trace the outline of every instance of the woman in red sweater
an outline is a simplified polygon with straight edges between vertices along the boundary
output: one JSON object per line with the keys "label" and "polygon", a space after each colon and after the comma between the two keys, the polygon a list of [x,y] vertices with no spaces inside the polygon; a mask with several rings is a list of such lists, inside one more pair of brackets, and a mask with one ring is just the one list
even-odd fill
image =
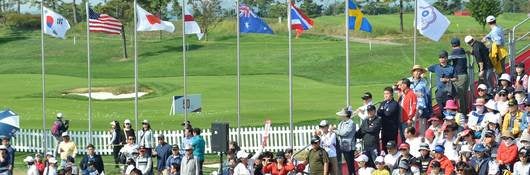
{"label": "woman in red sweater", "polygon": [[276,175],[286,175],[291,171],[294,169],[294,165],[291,163],[286,161],[285,157],[283,152],[278,152],[276,156],[276,162],[270,164],[264,168],[264,172],[269,174]]}
{"label": "woman in red sweater", "polygon": [[502,169],[509,167],[511,169],[516,161],[517,161],[518,155],[518,148],[514,140],[514,138],[511,132],[509,131],[504,131],[502,135],[502,141],[497,152],[498,152],[496,159],[499,166]]}

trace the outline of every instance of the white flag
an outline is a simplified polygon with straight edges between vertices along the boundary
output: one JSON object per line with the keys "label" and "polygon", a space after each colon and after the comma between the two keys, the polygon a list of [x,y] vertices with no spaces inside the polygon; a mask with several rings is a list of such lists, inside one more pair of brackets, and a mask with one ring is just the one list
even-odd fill
{"label": "white flag", "polygon": [[417,19],[417,28],[422,35],[430,39],[435,41],[439,41],[439,40],[445,32],[449,25],[450,21],[434,7],[423,0],[417,0],[416,2],[418,3],[416,11]]}
{"label": "white flag", "polygon": [[40,24],[43,25],[44,33],[52,36],[60,38],[65,39],[65,35],[68,30],[70,29],[70,24],[69,26],[68,20],[61,15],[47,8],[43,7],[43,12],[44,12],[42,17],[44,22],[46,23]]}
{"label": "white flag", "polygon": [[202,38],[203,34],[198,24],[194,19],[193,15],[187,10],[185,10],[185,14],[184,18],[185,24],[185,34],[196,34],[199,40]]}
{"label": "white flag", "polygon": [[146,11],[138,5],[136,7],[138,20],[137,21],[137,31],[156,31],[161,30],[169,32],[174,32],[175,28],[173,24],[172,23],[167,21],[163,21],[159,18]]}

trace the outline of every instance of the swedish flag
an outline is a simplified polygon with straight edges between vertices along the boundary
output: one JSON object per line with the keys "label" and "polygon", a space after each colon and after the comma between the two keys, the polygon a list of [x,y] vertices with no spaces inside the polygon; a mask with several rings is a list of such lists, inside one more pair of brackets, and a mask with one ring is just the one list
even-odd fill
{"label": "swedish flag", "polygon": [[365,18],[359,7],[351,0],[348,0],[348,7],[349,25],[349,29],[352,30],[356,31],[361,30],[366,32],[370,32],[372,31],[372,27],[367,18]]}

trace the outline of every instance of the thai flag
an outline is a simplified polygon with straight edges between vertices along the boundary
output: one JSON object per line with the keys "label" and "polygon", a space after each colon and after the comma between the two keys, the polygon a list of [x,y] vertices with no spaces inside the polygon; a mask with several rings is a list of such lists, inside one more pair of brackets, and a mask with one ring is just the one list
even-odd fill
{"label": "thai flag", "polygon": [[290,5],[291,21],[291,30],[295,30],[299,31],[307,30],[311,28],[312,28],[313,24],[314,24],[312,20],[304,14],[303,13],[300,9],[297,8],[293,2],[292,1]]}

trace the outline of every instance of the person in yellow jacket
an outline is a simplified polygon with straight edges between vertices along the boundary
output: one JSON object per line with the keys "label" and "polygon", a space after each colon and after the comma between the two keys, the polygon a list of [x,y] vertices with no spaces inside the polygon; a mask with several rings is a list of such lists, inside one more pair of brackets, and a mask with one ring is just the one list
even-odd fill
{"label": "person in yellow jacket", "polygon": [[509,107],[509,112],[505,114],[503,118],[502,127],[502,132],[511,132],[514,136],[518,137],[521,131],[521,124],[523,113],[518,110],[518,104],[516,100],[515,99],[511,99],[508,103]]}
{"label": "person in yellow jacket", "polygon": [[507,50],[504,46],[505,43],[504,34],[503,30],[501,26],[497,25],[495,16],[487,16],[486,21],[491,30],[482,40],[484,42],[489,41],[491,42],[490,59],[497,74],[501,74],[505,72],[505,59],[508,55],[508,51]]}
{"label": "person in yellow jacket", "polygon": [[60,154],[61,163],[59,168],[58,169],[60,170],[64,168],[66,164],[66,161],[69,156],[74,157],[76,157],[76,155],[78,151],[76,145],[72,140],[71,142],[68,132],[64,132],[62,133],[63,141],[59,143],[58,148],[58,150]]}
{"label": "person in yellow jacket", "polygon": [[378,156],[375,160],[376,168],[372,173],[371,175],[390,175],[390,172],[384,162],[384,158],[382,156]]}

